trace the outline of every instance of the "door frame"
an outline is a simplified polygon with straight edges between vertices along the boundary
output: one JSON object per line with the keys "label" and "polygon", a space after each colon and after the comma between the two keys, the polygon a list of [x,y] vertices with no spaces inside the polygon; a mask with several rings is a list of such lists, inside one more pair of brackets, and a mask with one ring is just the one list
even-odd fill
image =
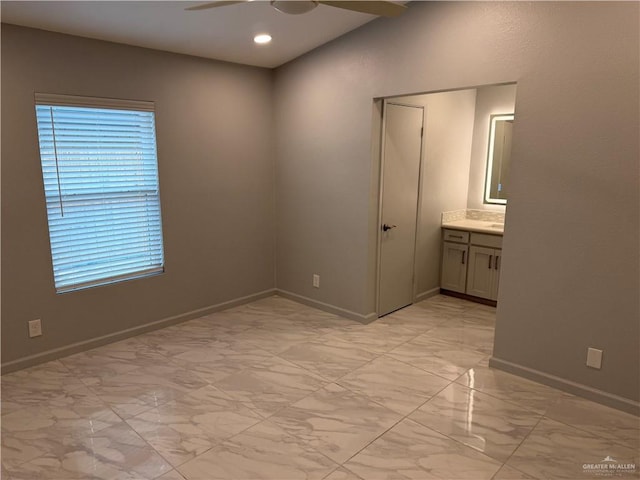
{"label": "door frame", "polygon": [[379,176],[378,185],[378,208],[376,241],[377,245],[376,256],[376,283],[375,298],[376,318],[380,318],[380,298],[381,270],[382,238],[381,232],[383,207],[384,181],[385,143],[386,136],[387,106],[389,104],[406,107],[417,108],[422,109],[422,132],[420,150],[416,220],[415,218],[416,225],[413,254],[412,291],[412,303],[414,303],[418,294],[417,290],[418,288],[416,278],[417,256],[417,248],[421,235],[419,218],[421,217],[423,190],[424,163],[426,123],[426,106],[407,103],[399,101],[395,101],[391,98],[382,98],[382,125],[380,131],[380,143],[378,167]]}

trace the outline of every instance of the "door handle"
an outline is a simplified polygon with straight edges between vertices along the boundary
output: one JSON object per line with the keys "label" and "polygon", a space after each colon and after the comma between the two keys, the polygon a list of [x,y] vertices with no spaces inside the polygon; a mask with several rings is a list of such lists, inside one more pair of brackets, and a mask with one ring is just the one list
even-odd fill
{"label": "door handle", "polygon": [[382,230],[386,232],[387,231],[391,229],[396,228],[396,225],[387,225],[386,223],[382,225]]}

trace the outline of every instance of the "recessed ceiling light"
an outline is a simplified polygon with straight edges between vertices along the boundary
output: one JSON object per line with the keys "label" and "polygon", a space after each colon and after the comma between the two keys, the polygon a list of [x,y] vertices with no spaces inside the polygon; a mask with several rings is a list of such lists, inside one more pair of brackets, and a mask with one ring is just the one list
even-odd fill
{"label": "recessed ceiling light", "polygon": [[259,34],[254,37],[254,42],[258,44],[266,44],[270,42],[271,42],[272,38],[269,34]]}

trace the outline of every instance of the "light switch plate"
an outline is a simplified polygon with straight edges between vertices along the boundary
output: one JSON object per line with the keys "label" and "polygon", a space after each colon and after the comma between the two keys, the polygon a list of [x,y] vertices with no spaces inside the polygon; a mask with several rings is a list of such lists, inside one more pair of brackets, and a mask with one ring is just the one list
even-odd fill
{"label": "light switch plate", "polygon": [[32,320],[28,322],[29,337],[31,338],[33,337],[40,336],[42,335],[41,320],[39,319],[35,319],[37,320]]}
{"label": "light switch plate", "polygon": [[589,347],[588,347],[586,366],[596,369],[601,369],[603,351],[601,350]]}

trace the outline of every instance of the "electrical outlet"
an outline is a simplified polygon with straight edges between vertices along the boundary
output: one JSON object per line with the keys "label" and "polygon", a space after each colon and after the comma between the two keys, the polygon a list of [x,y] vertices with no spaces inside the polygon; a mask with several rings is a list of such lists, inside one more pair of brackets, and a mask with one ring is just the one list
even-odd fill
{"label": "electrical outlet", "polygon": [[317,274],[313,274],[313,287],[316,288],[320,288],[320,276]]}
{"label": "electrical outlet", "polygon": [[587,357],[586,364],[587,366],[596,369],[601,369],[603,350],[601,350],[589,347],[587,353]]}
{"label": "electrical outlet", "polygon": [[40,319],[36,319],[28,322],[28,325],[29,337],[34,337],[41,336],[42,334],[41,320]]}

